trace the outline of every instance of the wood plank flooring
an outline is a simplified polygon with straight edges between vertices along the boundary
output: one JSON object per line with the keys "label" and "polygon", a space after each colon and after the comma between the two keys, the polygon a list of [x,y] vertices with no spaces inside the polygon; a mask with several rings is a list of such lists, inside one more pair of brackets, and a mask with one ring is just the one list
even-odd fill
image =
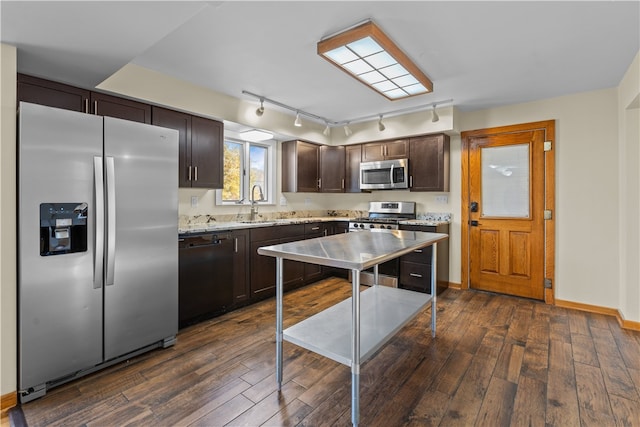
{"label": "wood plank flooring", "polygon": [[[640,333],[620,329],[614,318],[555,307],[528,300],[479,292],[448,289],[438,299],[437,338],[430,338],[430,309],[423,311],[361,368],[361,426],[640,426]],[[33,426],[350,426],[350,368],[284,342],[284,385],[280,395],[275,388],[275,300],[268,300],[180,331],[175,347],[152,352],[49,391],[45,397],[21,406],[10,414],[14,424]],[[351,295],[349,282],[331,278],[285,295],[285,328]]]}

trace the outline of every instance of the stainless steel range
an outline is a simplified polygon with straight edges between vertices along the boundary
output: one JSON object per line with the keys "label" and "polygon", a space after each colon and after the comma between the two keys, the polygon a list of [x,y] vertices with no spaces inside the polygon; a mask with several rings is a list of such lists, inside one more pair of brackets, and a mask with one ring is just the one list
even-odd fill
{"label": "stainless steel range", "polygon": [[[416,207],[415,202],[370,202],[369,207],[368,216],[354,219],[349,222],[349,232],[364,232],[373,229],[379,229],[398,230],[400,221],[414,219],[416,218]],[[379,275],[378,282],[382,285],[394,287],[398,287],[399,265],[399,259],[394,259],[378,265],[378,269]],[[372,269],[360,272],[360,283],[364,285],[374,285],[374,275]]]}
{"label": "stainless steel range", "polygon": [[349,231],[356,231],[380,228],[393,230],[398,229],[398,223],[403,220],[416,219],[416,209],[415,202],[370,202],[369,207],[368,216],[354,219],[349,222]]}

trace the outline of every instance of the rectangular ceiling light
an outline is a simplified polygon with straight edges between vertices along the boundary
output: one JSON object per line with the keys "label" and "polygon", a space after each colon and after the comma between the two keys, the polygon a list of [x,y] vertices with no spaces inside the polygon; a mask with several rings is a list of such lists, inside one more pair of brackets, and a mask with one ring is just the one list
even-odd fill
{"label": "rectangular ceiling light", "polygon": [[372,88],[390,100],[396,100],[408,97],[432,92],[433,85],[430,79],[370,20],[362,24],[320,41],[317,45],[317,54],[340,68],[366,85]]}
{"label": "rectangular ceiling light", "polygon": [[251,142],[259,142],[269,140],[274,138],[272,133],[255,129],[245,131],[238,133],[243,140]]}

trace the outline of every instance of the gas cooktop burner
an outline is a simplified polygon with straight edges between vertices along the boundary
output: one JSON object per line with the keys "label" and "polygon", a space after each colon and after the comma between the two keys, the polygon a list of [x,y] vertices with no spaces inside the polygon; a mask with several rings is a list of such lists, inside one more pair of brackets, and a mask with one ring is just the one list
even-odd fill
{"label": "gas cooktop burner", "polygon": [[380,228],[381,229],[398,229],[398,222],[405,220],[415,219],[415,202],[370,202],[369,207],[369,216],[352,219],[349,224],[350,230],[359,230]]}

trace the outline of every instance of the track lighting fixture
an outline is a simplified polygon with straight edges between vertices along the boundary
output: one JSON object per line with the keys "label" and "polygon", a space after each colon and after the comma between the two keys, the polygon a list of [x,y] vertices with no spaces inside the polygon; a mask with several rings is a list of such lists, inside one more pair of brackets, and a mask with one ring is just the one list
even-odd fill
{"label": "track lighting fixture", "polygon": [[436,111],[436,104],[433,104],[432,107],[432,122],[434,122],[434,123],[439,121],[439,117]]}
{"label": "track lighting fixture", "polygon": [[353,133],[348,124],[365,122],[378,117],[378,127],[379,131],[384,131],[386,127],[382,120],[386,116],[387,118],[396,116],[400,114],[417,112],[418,111],[425,111],[431,109],[432,113],[432,122],[439,122],[439,117],[435,109],[437,105],[452,103],[454,99],[440,100],[436,102],[381,113],[354,118],[348,120],[333,121],[325,117],[319,116],[290,106],[254,93],[243,90],[242,93],[252,96],[260,101],[260,106],[255,112],[257,116],[262,116],[264,112],[264,101],[290,111],[295,112],[295,119],[294,124],[297,128],[302,126],[301,115],[318,123],[325,123],[323,134],[328,137],[331,133],[331,128],[336,127],[343,126],[345,134],[349,138]]}
{"label": "track lighting fixture", "polygon": [[264,107],[263,102],[264,104],[264,100],[262,97],[260,100],[260,107],[256,110],[256,114],[259,118],[260,117],[263,115],[264,111]]}

